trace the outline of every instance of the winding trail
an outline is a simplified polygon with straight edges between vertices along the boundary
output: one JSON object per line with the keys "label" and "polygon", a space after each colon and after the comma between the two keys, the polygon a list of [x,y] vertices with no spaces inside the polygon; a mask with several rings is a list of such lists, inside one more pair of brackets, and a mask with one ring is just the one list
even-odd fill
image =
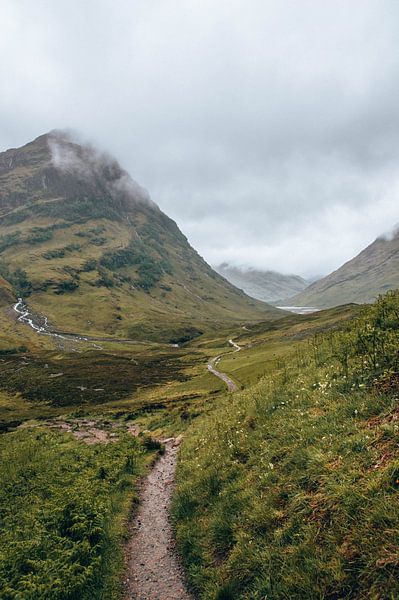
{"label": "winding trail", "polygon": [[[185,587],[184,573],[177,553],[169,514],[175,479],[175,472],[181,437],[164,440],[165,452],[156,462],[153,468],[143,482],[140,494],[138,512],[132,524],[129,540],[125,548],[126,571],[124,581],[124,600],[194,600]],[[210,359],[207,365],[208,371],[225,382],[230,392],[239,389],[234,381],[226,374],[217,370],[216,367],[225,353]],[[230,353],[239,352],[242,348],[230,338],[228,343],[234,348]]]}
{"label": "winding trail", "polygon": [[192,600],[192,596],[187,592],[184,581],[184,574],[175,547],[173,532],[169,517],[169,512],[174,483],[176,464],[181,438],[164,440],[165,448],[165,453],[158,459],[150,473],[145,479],[141,489],[138,512],[133,524],[130,539],[125,548],[127,565],[124,584],[125,588],[124,600]]}
{"label": "winding trail", "polygon": [[[238,390],[238,387],[234,381],[225,373],[218,371],[216,367],[222,358],[227,353],[224,353],[215,357],[209,361],[207,367],[210,372],[217,377],[222,380],[226,384],[229,391],[233,392]],[[234,349],[231,353],[240,352],[243,349],[238,344],[231,339],[228,339],[229,343]]]}
{"label": "winding trail", "polygon": [[[132,524],[128,542],[125,547],[126,570],[124,580],[124,600],[194,600],[186,588],[184,574],[177,552],[169,514],[172,495],[174,488],[176,465],[181,436],[164,440],[165,453],[157,459],[153,467],[142,483],[137,514]],[[51,330],[46,316],[33,315],[20,297],[13,308],[18,315],[18,321],[26,324],[39,334],[45,335],[64,340],[72,340],[82,342],[101,342],[109,341],[121,343],[138,343],[133,340],[125,340],[110,338],[100,338]],[[238,389],[236,383],[225,373],[218,371],[216,367],[226,353],[215,357],[208,362],[207,367],[210,373],[224,381],[229,391],[233,392]],[[230,353],[239,352],[242,348],[230,338],[229,343],[233,348]],[[94,442],[106,441],[96,433]]]}

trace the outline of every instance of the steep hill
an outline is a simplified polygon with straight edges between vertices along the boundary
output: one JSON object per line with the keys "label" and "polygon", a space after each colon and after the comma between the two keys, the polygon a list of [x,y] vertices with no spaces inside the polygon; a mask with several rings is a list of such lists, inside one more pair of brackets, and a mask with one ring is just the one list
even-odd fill
{"label": "steep hill", "polygon": [[366,303],[373,302],[379,294],[382,294],[391,289],[399,289],[399,229],[391,236],[378,238],[357,256],[329,275],[315,282],[303,292],[284,302],[284,304],[293,304],[303,306],[330,307],[353,302],[358,303]]}
{"label": "steep hill", "polygon": [[12,302],[14,297],[13,294],[13,290],[11,284],[0,275],[0,306],[4,305],[8,305]]}
{"label": "steep hill", "polygon": [[152,202],[146,192],[109,156],[99,152],[90,146],[73,143],[67,135],[59,132],[51,132],[18,149],[12,149],[0,154],[0,273],[29,304],[34,311],[46,314],[52,326],[62,330],[127,337],[172,340],[191,336],[202,330],[227,323],[276,317],[280,313],[273,308],[249,298],[214,272],[190,245],[175,223]]}
{"label": "steep hill", "polygon": [[236,287],[243,290],[247,294],[252,297],[267,302],[273,302],[303,291],[310,283],[296,275],[284,275],[280,273],[272,271],[264,271],[252,269],[245,269],[232,266],[226,263],[223,263],[214,269]]}

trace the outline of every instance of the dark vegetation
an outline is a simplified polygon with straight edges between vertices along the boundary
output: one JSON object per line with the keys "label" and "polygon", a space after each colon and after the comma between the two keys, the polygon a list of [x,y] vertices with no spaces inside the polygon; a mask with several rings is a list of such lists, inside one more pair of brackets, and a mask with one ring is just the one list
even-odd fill
{"label": "dark vegetation", "polygon": [[126,499],[132,496],[132,485],[141,473],[148,448],[135,438],[125,435],[116,442],[104,445],[87,446],[68,435],[37,428],[22,430],[0,436],[0,592],[2,600],[98,600],[103,599],[112,600],[120,597],[121,543],[121,518],[126,516]]}
{"label": "dark vegetation", "polygon": [[54,233],[56,230],[68,228],[71,224],[67,223],[58,223],[50,225],[47,227],[34,227],[24,234],[20,231],[16,231],[12,233],[4,235],[0,237],[0,254],[14,246],[22,244],[33,245],[44,243],[53,239]]}
{"label": "dark vegetation", "polygon": [[171,273],[171,265],[167,259],[152,256],[144,243],[139,240],[132,240],[127,247],[114,250],[110,250],[104,253],[99,262],[101,266],[113,272],[116,272],[123,268],[133,266],[137,268],[138,278],[133,282],[139,287],[145,290],[149,290],[156,285],[164,273]]}
{"label": "dark vegetation", "polygon": [[76,281],[72,280],[65,280],[58,283],[56,289],[55,287],[54,293],[58,294],[59,295],[74,291],[75,290],[79,287],[79,285]]}
{"label": "dark vegetation", "polygon": [[201,599],[315,599],[362,598],[391,599],[399,597],[398,533],[399,529],[399,462],[398,457],[399,397],[399,291],[383,297],[340,331],[319,334],[310,342],[304,342],[298,351],[248,390],[229,398],[206,417],[196,421],[182,449],[174,511],[178,542],[194,589]]}
{"label": "dark vegetation", "polygon": [[202,331],[195,327],[178,323],[163,323],[161,328],[145,323],[141,323],[128,326],[128,337],[132,339],[141,340],[150,340],[172,344],[177,344],[181,345],[192,340],[202,335]]}
{"label": "dark vegetation", "polygon": [[50,202],[42,203],[33,203],[23,208],[4,216],[0,217],[0,224],[5,225],[11,225],[23,222],[36,217],[43,217],[53,219],[61,219],[69,223],[64,225],[68,227],[70,223],[84,223],[92,219],[106,218],[115,221],[120,220],[120,211],[119,207],[115,205],[109,197],[83,197],[75,196],[71,198],[55,200]]}
{"label": "dark vegetation", "polygon": [[98,225],[87,230],[83,231],[76,232],[75,235],[82,238],[88,238],[89,242],[94,245],[99,246],[103,245],[107,242],[107,237],[100,235],[106,232],[106,228],[102,225]]}
{"label": "dark vegetation", "polygon": [[19,243],[21,238],[21,233],[19,232],[15,232],[13,233],[4,235],[0,237],[0,253],[13,246]]}
{"label": "dark vegetation", "polygon": [[6,264],[0,261],[0,276],[10,283],[13,288],[16,297],[25,297],[29,296],[32,290],[32,285],[28,278],[27,273],[23,270],[19,268],[12,270],[9,269]]}
{"label": "dark vegetation", "polygon": [[120,213],[119,209],[111,199],[105,196],[101,197],[80,197],[74,196],[66,201],[62,200],[58,201],[54,201],[45,205],[36,204],[32,209],[34,213],[39,216],[47,216],[51,218],[59,218],[76,223],[84,223],[90,220],[105,218],[111,220],[120,220]]}
{"label": "dark vegetation", "polygon": [[65,255],[72,252],[79,251],[82,247],[78,244],[70,244],[62,248],[58,248],[46,251],[46,252],[42,254],[45,259],[50,260],[56,258],[61,258],[65,257]]}
{"label": "dark vegetation", "polygon": [[171,379],[181,381],[187,379],[182,370],[178,355],[162,355],[158,356],[141,354],[133,359],[130,354],[117,354],[94,352],[85,354],[84,359],[75,353],[64,354],[62,360],[53,354],[35,355],[8,354],[6,362],[0,362],[0,388],[12,393],[19,392],[24,398],[33,402],[45,402],[55,406],[71,406],[93,404],[98,404],[131,396],[139,388],[160,384]]}

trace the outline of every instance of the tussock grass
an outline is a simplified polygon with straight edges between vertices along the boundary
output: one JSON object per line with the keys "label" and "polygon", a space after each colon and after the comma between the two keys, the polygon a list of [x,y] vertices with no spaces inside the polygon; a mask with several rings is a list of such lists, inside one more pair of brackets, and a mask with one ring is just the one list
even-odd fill
{"label": "tussock grass", "polygon": [[315,599],[364,598],[393,599],[399,596],[399,557],[398,553],[399,509],[398,397],[399,293],[391,293],[349,324],[344,332],[326,333],[315,338],[307,351],[288,358],[280,370],[270,374],[246,391],[229,397],[211,414],[195,422],[182,448],[173,513],[178,540],[192,587],[201,599]]}

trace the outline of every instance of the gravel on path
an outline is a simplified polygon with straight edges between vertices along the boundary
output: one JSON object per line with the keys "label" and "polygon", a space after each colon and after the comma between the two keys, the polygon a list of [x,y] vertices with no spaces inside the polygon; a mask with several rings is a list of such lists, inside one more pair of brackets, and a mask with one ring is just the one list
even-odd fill
{"label": "gravel on path", "polygon": [[192,596],[186,590],[184,579],[184,575],[175,546],[172,527],[170,522],[169,513],[179,446],[181,438],[164,440],[165,452],[157,461],[149,474],[144,481],[142,486],[138,511],[133,524],[130,539],[126,546],[126,557],[127,567],[125,577],[125,600],[192,600]]}

